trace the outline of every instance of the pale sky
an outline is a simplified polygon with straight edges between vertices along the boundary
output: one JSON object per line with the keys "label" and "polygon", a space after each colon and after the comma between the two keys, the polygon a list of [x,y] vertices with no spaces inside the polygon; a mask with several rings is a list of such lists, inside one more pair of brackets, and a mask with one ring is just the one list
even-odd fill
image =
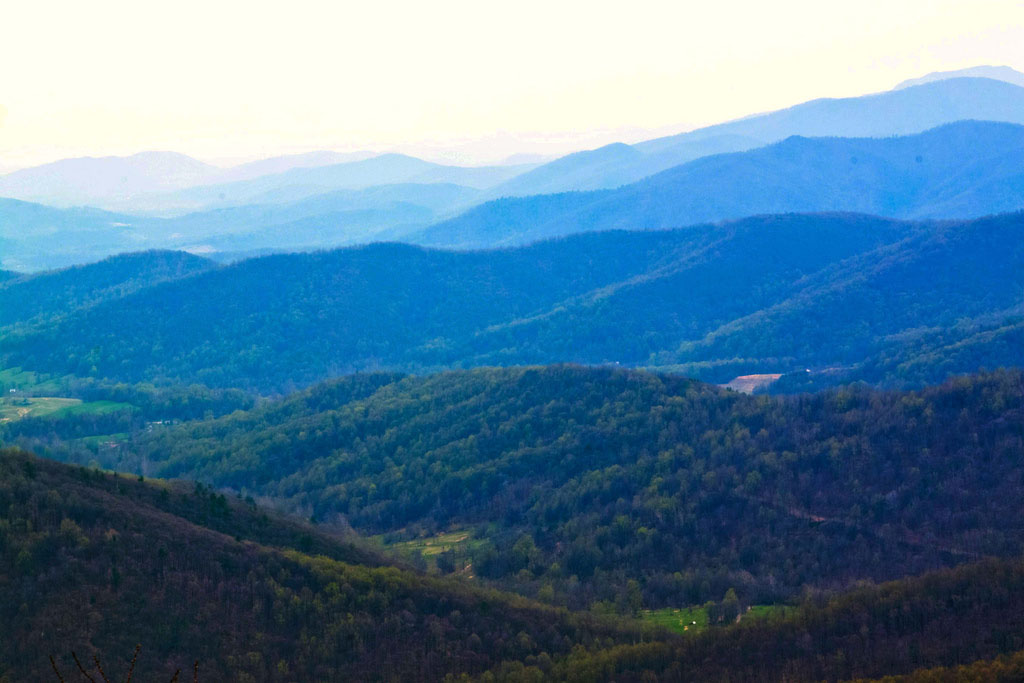
{"label": "pale sky", "polygon": [[1024,2],[997,0],[803,0],[683,2],[518,0],[506,3],[450,0],[327,2],[303,0],[226,2],[215,0],[61,2],[3,0],[0,27],[0,168],[11,168],[69,156],[123,154],[152,149],[174,150],[219,163],[315,149],[400,151],[473,163],[491,162],[517,152],[556,154],[618,140],[634,141],[790,105],[819,96],[851,96],[888,89],[905,78],[981,64],[1008,65],[1024,71]]}

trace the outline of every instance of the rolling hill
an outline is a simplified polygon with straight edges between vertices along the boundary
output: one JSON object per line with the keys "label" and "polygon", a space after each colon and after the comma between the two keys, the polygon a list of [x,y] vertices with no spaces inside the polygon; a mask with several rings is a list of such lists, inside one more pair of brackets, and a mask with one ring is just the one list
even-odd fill
{"label": "rolling hill", "polygon": [[752,151],[702,158],[613,191],[501,199],[470,209],[465,214],[431,227],[408,238],[420,244],[453,248],[479,248],[513,245],[590,230],[669,228],[767,213],[848,211],[902,218],[968,218],[1024,209],[1024,127],[1011,124],[966,121],[944,126],[917,135],[886,139],[794,138]]}
{"label": "rolling hill", "polygon": [[93,305],[106,300],[120,298],[130,293],[158,283],[206,271],[215,266],[211,261],[182,252],[161,252],[153,251],[111,257],[97,263],[37,274],[0,279],[0,328],[15,324],[28,324],[45,322],[50,318]]}
{"label": "rolling hill", "polygon": [[488,188],[530,169],[533,165],[467,167],[441,165],[405,155],[391,153],[360,160],[311,168],[293,168],[286,171],[247,180],[194,187],[167,193],[138,196],[134,203],[135,209],[160,213],[165,215],[258,203],[294,201],[336,190],[357,190],[383,185],[410,184],[451,184],[479,189]]}
{"label": "rolling hill", "polygon": [[[739,611],[742,621],[682,637],[638,625],[629,617],[610,618],[567,612],[457,580],[428,576],[400,567],[356,538],[326,533],[200,486],[176,482],[154,482],[40,460],[14,449],[0,449],[0,587],[0,678],[7,680],[56,680],[49,661],[68,678],[75,670],[72,651],[92,675],[117,680],[131,669],[135,680],[164,680],[180,669],[190,678],[196,661],[198,680],[332,681],[337,680],[449,680],[446,676],[508,681],[597,681],[846,679],[905,674],[907,681],[964,680],[1014,680],[1021,667],[1023,572],[1019,561],[990,560],[876,586],[861,586],[848,593],[814,598],[764,616]],[[721,602],[722,615],[734,614],[745,603]]]}
{"label": "rolling hill", "polygon": [[226,252],[322,248],[403,237],[448,217],[476,200],[480,191],[454,184],[428,183],[377,186],[360,190],[339,190],[292,201],[273,194],[259,198],[263,203],[196,212],[172,218],[136,217],[87,208],[60,209],[16,200],[0,200],[0,237],[5,247],[0,253],[0,264],[28,272],[81,264],[115,254],[142,249],[186,249],[221,257]]}
{"label": "rolling hill", "polygon": [[[617,647],[585,654],[558,663],[542,678],[548,681],[639,682],[731,680],[770,682],[819,680],[898,683],[1009,683],[1019,680],[1024,669],[1019,608],[1022,595],[1022,565],[1018,562],[989,562],[858,590],[826,600],[814,601],[777,619],[747,619],[730,629],[715,630],[694,639]],[[506,681],[529,681],[531,673],[511,671]]]}
{"label": "rolling hill", "polygon": [[921,386],[952,374],[1021,363],[1019,339],[1024,267],[1024,213],[964,222],[901,222],[855,215],[786,215],[664,231],[589,233],[517,249],[475,252],[443,252],[396,244],[382,244],[325,252],[264,257],[150,286],[83,309],[61,310],[51,324],[20,330],[0,329],[0,364],[45,373],[128,381],[190,382],[271,392],[288,391],[334,375],[363,370],[421,371],[455,367],[570,362],[665,368],[719,383],[739,375],[800,372],[827,384],[860,379],[888,386]]}
{"label": "rolling hill", "polygon": [[152,484],[112,474],[43,461],[13,449],[0,449],[0,636],[0,678],[7,680],[51,680],[50,655],[68,677],[75,669],[72,651],[93,671],[93,656],[98,656],[106,672],[127,673],[136,644],[141,645],[135,680],[170,680],[176,668],[191,672],[198,659],[200,680],[334,681],[339,680],[443,680],[447,674],[478,674],[507,661],[566,656],[572,646],[590,647],[617,642],[634,642],[640,630],[546,607],[509,595],[386,565],[387,560],[355,539],[331,536],[197,486],[162,482]]}
{"label": "rolling hill", "polygon": [[217,168],[181,154],[170,152],[144,152],[126,157],[87,157],[62,160],[16,171],[0,176],[0,196],[67,207],[81,205],[103,206],[123,201],[136,194],[169,190],[199,184],[215,176]]}
{"label": "rolling hill", "polygon": [[645,607],[676,607],[718,600],[732,587],[748,605],[790,599],[809,588],[836,589],[864,579],[883,580],[989,556],[1016,556],[1024,547],[1024,519],[1016,504],[1024,475],[1017,453],[1022,446],[1024,381],[1018,371],[962,379],[913,394],[847,389],[793,398],[747,396],[676,376],[599,368],[546,366],[465,371],[417,377],[355,376],[320,385],[292,397],[216,419],[138,433],[119,450],[53,449],[53,455],[156,476],[183,477],[274,502],[286,509],[397,542],[459,531],[464,539],[450,554],[448,572],[471,565],[475,574],[527,595],[542,595],[579,609],[598,601],[621,602],[632,580]]}
{"label": "rolling hill", "polygon": [[177,245],[212,249],[217,252],[251,250],[264,248],[287,249],[335,247],[351,244],[372,242],[384,238],[394,239],[419,230],[474,203],[480,191],[459,185],[441,183],[411,184],[382,185],[359,190],[337,190],[294,201],[281,201],[279,196],[264,196],[259,199],[264,203],[208,210],[167,220]]}
{"label": "rolling hill", "polygon": [[160,247],[160,238],[163,234],[160,222],[153,219],[131,216],[82,207],[62,209],[11,199],[0,199],[0,266],[16,271],[29,272],[90,262],[121,252]]}
{"label": "rolling hill", "polygon": [[1003,70],[966,70],[961,78],[948,75],[929,75],[919,83],[905,83],[891,91],[851,98],[814,100],[779,111],[756,115],[679,134],[633,144],[626,150],[623,144],[559,158],[494,189],[493,197],[527,195],[614,188],[705,156],[747,150],[794,136],[815,137],[885,137],[914,134],[945,124],[961,120],[986,120],[1024,124],[1024,76],[1003,66]]}

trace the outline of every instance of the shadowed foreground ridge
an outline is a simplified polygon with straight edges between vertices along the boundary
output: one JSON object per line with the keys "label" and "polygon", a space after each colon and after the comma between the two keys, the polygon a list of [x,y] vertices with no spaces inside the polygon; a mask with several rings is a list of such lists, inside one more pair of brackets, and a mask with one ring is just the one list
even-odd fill
{"label": "shadowed foreground ridge", "polygon": [[[143,645],[135,675],[139,681],[165,680],[174,670],[191,671],[193,661],[200,660],[205,680],[263,681],[440,680],[448,673],[479,673],[509,659],[566,654],[572,645],[636,640],[630,631],[489,590],[373,564],[375,556],[309,529],[281,522],[244,503],[237,503],[202,488],[140,482],[133,479],[39,460],[9,448],[0,455],[0,681],[38,680],[53,674],[48,659],[54,650],[75,651],[84,664],[97,656],[108,671],[127,671],[135,643]],[[206,527],[190,521],[179,510],[206,521]]]}

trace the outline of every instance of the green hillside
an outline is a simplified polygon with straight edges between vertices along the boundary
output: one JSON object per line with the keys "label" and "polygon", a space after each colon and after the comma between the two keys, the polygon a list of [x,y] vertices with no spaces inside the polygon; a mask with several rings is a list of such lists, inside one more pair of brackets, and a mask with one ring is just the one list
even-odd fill
{"label": "green hillside", "polygon": [[[423,372],[458,367],[576,362],[666,369],[722,384],[740,375],[810,373],[807,379],[818,386],[860,380],[887,386],[923,386],[953,374],[1020,364],[1021,289],[1024,285],[1024,213],[968,222],[906,223],[854,215],[769,216],[670,231],[594,233],[510,250],[458,253],[387,244],[327,252],[262,257],[114,296],[98,295],[90,305],[76,306],[61,278],[53,279],[55,293],[37,292],[31,317],[48,324],[0,328],[0,367],[120,382],[194,383],[281,394],[336,375],[359,371]],[[17,279],[0,288],[12,298],[25,291]]]}
{"label": "green hillside", "polygon": [[1024,550],[1024,520],[1016,503],[1024,485],[1024,470],[1018,456],[1024,446],[1024,384],[1017,371],[966,378],[918,393],[894,393],[855,388],[792,398],[751,397],[674,376],[619,370],[553,366],[540,368],[486,369],[407,378],[358,375],[318,386],[296,396],[222,418],[139,432],[119,449],[97,450],[70,442],[48,448],[50,455],[158,476],[181,477],[275,501],[286,508],[331,524],[342,521],[401,550],[438,548],[427,560],[441,571],[471,574],[528,595],[579,608],[606,601],[618,612],[718,602],[732,588],[746,605],[791,599],[810,586],[835,589],[862,579],[884,580],[989,556],[1011,556]]}
{"label": "green hillside", "polygon": [[590,647],[637,640],[640,632],[530,603],[522,599],[385,565],[381,557],[358,541],[341,539],[270,515],[244,501],[235,501],[198,486],[148,482],[44,461],[15,450],[0,450],[0,681],[53,680],[48,657],[53,655],[69,681],[73,677],[72,651],[91,667],[95,655],[108,672],[126,673],[136,644],[142,645],[134,680],[169,680],[176,669],[189,671],[198,659],[203,681],[442,680],[447,673],[480,673],[506,660],[549,659],[566,655],[574,644]]}

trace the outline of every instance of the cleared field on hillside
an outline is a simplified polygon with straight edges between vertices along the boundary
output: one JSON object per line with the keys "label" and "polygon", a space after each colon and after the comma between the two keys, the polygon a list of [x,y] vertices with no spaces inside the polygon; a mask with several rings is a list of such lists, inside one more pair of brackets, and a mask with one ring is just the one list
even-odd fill
{"label": "cleared field on hillside", "polygon": [[68,416],[84,414],[101,414],[131,408],[131,404],[107,401],[84,402],[80,399],[56,397],[7,397],[0,398],[0,421],[13,421],[27,418],[51,416]]}

